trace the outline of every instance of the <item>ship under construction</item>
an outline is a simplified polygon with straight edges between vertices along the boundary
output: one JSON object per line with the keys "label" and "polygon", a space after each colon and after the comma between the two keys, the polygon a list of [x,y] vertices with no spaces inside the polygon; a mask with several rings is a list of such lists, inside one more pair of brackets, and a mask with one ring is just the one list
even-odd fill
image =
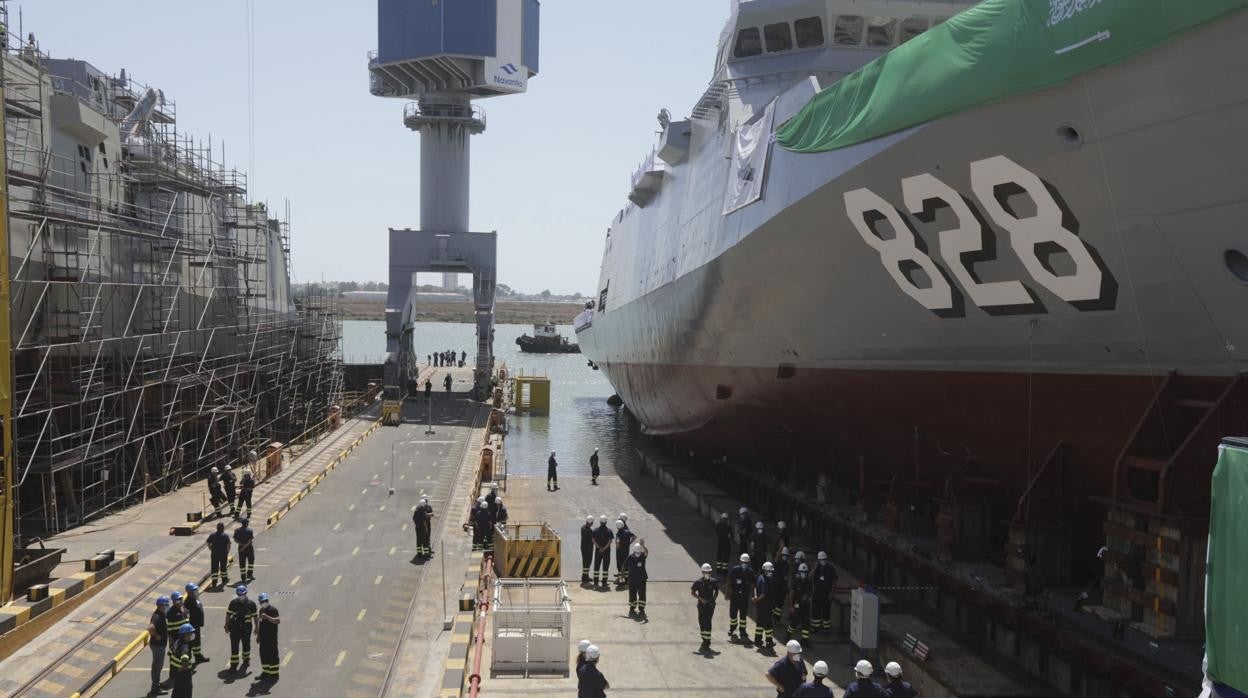
{"label": "ship under construction", "polygon": [[195,139],[180,128],[174,101],[124,72],[109,75],[85,60],[51,58],[32,36],[3,32],[4,173],[7,180],[0,260],[0,411],[3,415],[4,466],[0,483],[1,601],[12,594],[13,549],[30,539],[76,526],[117,508],[170,491],[218,466],[242,464],[274,442],[289,442],[324,425],[341,396],[340,327],[331,296],[313,288],[296,295],[291,285],[289,212],[283,217],[249,197],[246,174],[226,166],[222,147]]}

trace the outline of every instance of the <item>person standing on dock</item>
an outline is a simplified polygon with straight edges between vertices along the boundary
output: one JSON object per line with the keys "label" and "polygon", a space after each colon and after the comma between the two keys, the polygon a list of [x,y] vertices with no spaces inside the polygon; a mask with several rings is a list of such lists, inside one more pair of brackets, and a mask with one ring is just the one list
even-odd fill
{"label": "person standing on dock", "polygon": [[804,562],[798,568],[792,587],[792,603],[787,628],[788,638],[795,638],[799,632],[803,643],[810,644],[811,600],[813,593],[813,584],[810,578],[808,566]]}
{"label": "person standing on dock", "polygon": [[597,667],[600,657],[600,649],[595,645],[590,645],[585,651],[585,662],[577,672],[578,682],[577,694],[578,698],[606,698],[606,691],[610,688],[609,683]]}
{"label": "person standing on dock", "polygon": [[187,623],[187,615],[183,605],[183,596],[181,592],[175,590],[170,596],[171,602],[166,613],[166,625],[174,634],[168,646],[170,669],[170,679],[174,680],[174,667],[177,662],[175,654],[179,651],[178,642],[180,638],[180,628]]}
{"label": "person standing on dock", "polygon": [[792,571],[792,565],[790,561],[790,552],[788,547],[782,547],[773,565],[773,583],[774,587],[773,602],[773,626],[778,626],[782,623],[783,612],[788,600],[788,593]]}
{"label": "person standing on dock", "polygon": [[778,549],[791,546],[791,537],[787,530],[786,523],[782,520],[777,522],[776,547]]}
{"label": "person standing on dock", "polygon": [[245,672],[249,666],[251,642],[251,634],[256,626],[257,607],[255,603],[247,598],[247,587],[241,584],[235,589],[236,597],[228,604],[224,627],[230,638],[231,653],[228,671],[232,673],[240,671]]}
{"label": "person standing on dock", "polygon": [[466,363],[466,355],[467,357],[466,351],[461,351],[461,353],[460,366],[463,367]]}
{"label": "person standing on dock", "polygon": [[548,461],[547,491],[556,491],[559,489],[557,479],[557,469],[558,465],[555,451],[551,451]]}
{"label": "person standing on dock", "polygon": [[857,662],[855,669],[855,680],[846,686],[844,695],[860,698],[877,698],[885,695],[880,686],[871,679],[874,669],[870,661],[864,659]]}
{"label": "person standing on dock", "polygon": [[768,552],[770,542],[765,532],[763,522],[760,521],[755,524],[755,531],[751,541],[751,558],[754,569],[756,575],[761,573],[761,567],[764,562],[768,560]]}
{"label": "person standing on dock", "polygon": [[585,655],[588,648],[592,643],[587,639],[583,639],[578,644],[578,653],[576,659],[576,671],[579,678],[579,672],[585,661]]}
{"label": "person standing on dock", "polygon": [[881,695],[887,698],[919,698],[919,693],[909,682],[902,680],[902,667],[896,662],[889,662],[885,668],[885,673],[888,678],[888,683],[882,687]]}
{"label": "person standing on dock", "polygon": [[597,479],[600,474],[598,448],[595,448],[589,459],[591,474],[591,485],[597,486]]}
{"label": "person standing on dock", "polygon": [[590,566],[593,558],[594,542],[594,532],[593,528],[594,518],[592,515],[587,515],[584,524],[580,530],[580,548],[582,563],[582,584],[591,584],[590,571]]}
{"label": "person standing on dock", "polygon": [[726,575],[731,554],[731,527],[728,512],[721,512],[719,520],[715,525],[715,530],[717,541],[717,549],[715,571],[721,575]]}
{"label": "person standing on dock", "polygon": [[416,558],[432,558],[431,537],[431,522],[434,515],[426,497],[422,497],[413,513],[413,523],[416,533],[417,541]]}
{"label": "person standing on dock", "polygon": [[712,575],[712,566],[708,563],[704,563],[701,567],[701,577],[693,582],[690,593],[698,600],[698,620],[701,639],[700,651],[709,651],[711,643],[712,624],[718,590],[718,582]]}
{"label": "person standing on dock", "polygon": [[606,590],[608,584],[608,578],[610,567],[611,546],[614,536],[607,524],[607,518],[605,514],[599,517],[599,526],[593,531],[594,549],[593,574],[595,586],[600,586]]}
{"label": "person standing on dock", "polygon": [[729,585],[730,617],[729,640],[734,643],[737,639],[738,631],[741,640],[748,643],[747,618],[750,595],[753,589],[756,578],[750,565],[750,555],[742,553],[739,559],[739,564],[732,569],[729,574]]}
{"label": "person standing on dock", "polygon": [[218,522],[215,533],[209,535],[206,544],[210,551],[211,567],[210,577],[212,587],[224,587],[228,581],[228,555],[231,544],[229,535],[225,533],[224,523]]}
{"label": "person standing on dock", "polygon": [[738,554],[749,554],[750,539],[754,529],[754,526],[746,507],[740,507],[736,527],[737,528]]}
{"label": "person standing on dock", "polygon": [[148,695],[157,695],[162,692],[161,681],[161,675],[165,660],[165,655],[169,642],[169,636],[166,615],[170,605],[170,598],[163,596],[159,596],[156,603],[156,609],[151,615],[147,629],[149,636],[149,648],[152,655],[151,670],[151,687]]}
{"label": "person standing on dock", "polygon": [[240,571],[240,582],[254,581],[255,552],[254,543],[255,534],[249,526],[249,519],[244,517],[239,520],[240,526],[234,532],[233,537],[237,546]]}
{"label": "person standing on dock", "polygon": [[490,547],[488,540],[490,535],[491,519],[489,512],[488,505],[483,499],[478,502],[477,510],[473,512],[472,520],[473,536],[473,551],[488,551]]}
{"label": "person standing on dock", "polygon": [[631,551],[626,560],[627,573],[625,579],[628,585],[630,610],[628,615],[642,621],[647,620],[646,611],[646,588],[648,577],[646,562],[649,550],[645,547],[644,540],[640,540],[631,546]]}
{"label": "person standing on dock", "polygon": [[813,582],[812,610],[813,616],[813,630],[817,633],[828,634],[832,632],[831,610],[832,596],[838,580],[838,575],[834,566],[829,563],[827,553],[821,550],[817,555],[817,562],[812,574]]}
{"label": "person standing on dock", "polygon": [[192,640],[192,649],[196,664],[208,662],[209,658],[202,654],[202,630],[205,624],[204,608],[198,592],[198,585],[192,582],[185,585],[186,594],[184,605],[188,616],[188,620],[195,630]]}
{"label": "person standing on dock", "polygon": [[225,495],[222,490],[221,481],[218,468],[214,466],[210,468],[207,481],[210,497],[210,503],[213,508],[213,512],[214,516],[221,516],[221,508],[225,500]]}
{"label": "person standing on dock", "polygon": [[831,688],[823,683],[828,674],[828,667],[827,663],[821,660],[816,662],[813,667],[813,681],[803,683],[799,689],[794,693],[794,698],[833,698],[834,694]]}
{"label": "person standing on dock", "polygon": [[267,593],[261,592],[258,597],[260,609],[257,618],[256,635],[261,665],[261,675],[258,680],[270,683],[275,683],[279,680],[280,664],[278,645],[278,626],[281,621],[278,609],[269,602],[269,597]]}
{"label": "person standing on dock", "polygon": [[509,519],[509,513],[503,502],[502,497],[496,498],[497,512],[494,517],[494,523],[497,525],[506,525]]}
{"label": "person standing on dock", "polygon": [[253,476],[250,470],[246,470],[243,474],[240,485],[238,500],[238,509],[244,518],[250,518],[252,513],[252,500],[254,489],[256,484]]}
{"label": "person standing on dock", "polygon": [[185,623],[178,626],[178,638],[171,644],[170,655],[170,677],[172,684],[172,691],[171,698],[192,698],[193,685],[194,663],[191,646],[191,639],[195,633],[192,624]]}
{"label": "person standing on dock", "polygon": [[222,475],[222,483],[225,491],[226,499],[230,506],[230,516],[237,519],[237,512],[235,504],[236,496],[236,477],[229,466],[225,465]]}
{"label": "person standing on dock", "polygon": [[445,392],[449,395],[451,392],[453,381],[452,375],[449,372],[445,377],[444,382]]}
{"label": "person standing on dock", "polygon": [[431,394],[433,385],[430,378],[426,378],[425,385],[425,396],[427,400],[431,400]]}
{"label": "person standing on dock", "polygon": [[786,645],[786,656],[777,660],[771,667],[765,675],[767,679],[776,689],[778,698],[792,698],[805,680],[806,670],[802,657],[802,645],[795,640],[789,640]]}
{"label": "person standing on dock", "polygon": [[774,621],[772,611],[775,601],[774,564],[766,561],[762,566],[762,573],[756,579],[753,596],[756,612],[756,626],[754,636],[754,643],[756,647],[770,650],[774,642]]}
{"label": "person standing on dock", "polygon": [[629,569],[627,563],[627,559],[630,553],[632,541],[635,537],[622,519],[618,519],[615,523],[616,527],[615,539],[616,547],[616,575],[615,582],[617,586],[628,584]]}

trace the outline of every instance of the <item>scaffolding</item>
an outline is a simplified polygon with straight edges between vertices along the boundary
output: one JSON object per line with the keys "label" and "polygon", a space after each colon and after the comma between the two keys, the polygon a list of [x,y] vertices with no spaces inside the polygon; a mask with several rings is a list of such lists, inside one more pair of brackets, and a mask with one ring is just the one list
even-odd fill
{"label": "scaffolding", "polygon": [[248,197],[246,175],[225,165],[223,153],[179,131],[175,103],[125,74],[106,75],[85,61],[51,59],[32,39],[8,35],[3,44],[3,74],[11,303],[13,451],[17,539],[57,532],[201,477],[211,466],[246,465],[273,442],[287,442],[329,426],[330,408],[341,400],[340,326],[333,294],[314,287],[296,297],[289,282],[290,224]]}

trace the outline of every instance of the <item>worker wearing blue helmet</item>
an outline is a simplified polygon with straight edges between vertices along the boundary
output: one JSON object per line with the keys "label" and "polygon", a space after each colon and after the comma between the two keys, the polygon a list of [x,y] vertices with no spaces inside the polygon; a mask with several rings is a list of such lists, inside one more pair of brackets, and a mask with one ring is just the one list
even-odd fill
{"label": "worker wearing blue helmet", "polygon": [[229,672],[245,672],[250,662],[251,634],[256,627],[257,605],[247,597],[247,587],[239,584],[236,588],[236,598],[228,604],[224,628],[230,635],[231,653],[228,669]]}
{"label": "worker wearing blue helmet", "polygon": [[171,698],[191,698],[194,663],[191,642],[195,632],[194,626],[189,623],[183,623],[178,629],[178,637],[171,643],[170,656],[170,675],[173,689]]}

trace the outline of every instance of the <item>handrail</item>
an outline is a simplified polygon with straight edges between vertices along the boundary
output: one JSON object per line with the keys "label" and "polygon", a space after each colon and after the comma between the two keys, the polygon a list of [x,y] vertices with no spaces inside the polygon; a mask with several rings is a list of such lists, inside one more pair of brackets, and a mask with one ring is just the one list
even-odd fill
{"label": "handrail", "polygon": [[482,565],[482,572],[478,586],[478,621],[475,633],[473,666],[472,673],[468,679],[470,687],[469,696],[475,698],[479,695],[481,680],[481,665],[486,627],[486,618],[490,607],[491,597],[489,590],[492,586],[490,580],[493,569],[492,559],[493,553],[486,553],[483,558]]}
{"label": "handrail", "polygon": [[404,119],[427,118],[440,118],[479,122],[484,126],[486,122],[486,113],[481,107],[471,103],[425,101],[421,102],[408,102],[404,108]]}

